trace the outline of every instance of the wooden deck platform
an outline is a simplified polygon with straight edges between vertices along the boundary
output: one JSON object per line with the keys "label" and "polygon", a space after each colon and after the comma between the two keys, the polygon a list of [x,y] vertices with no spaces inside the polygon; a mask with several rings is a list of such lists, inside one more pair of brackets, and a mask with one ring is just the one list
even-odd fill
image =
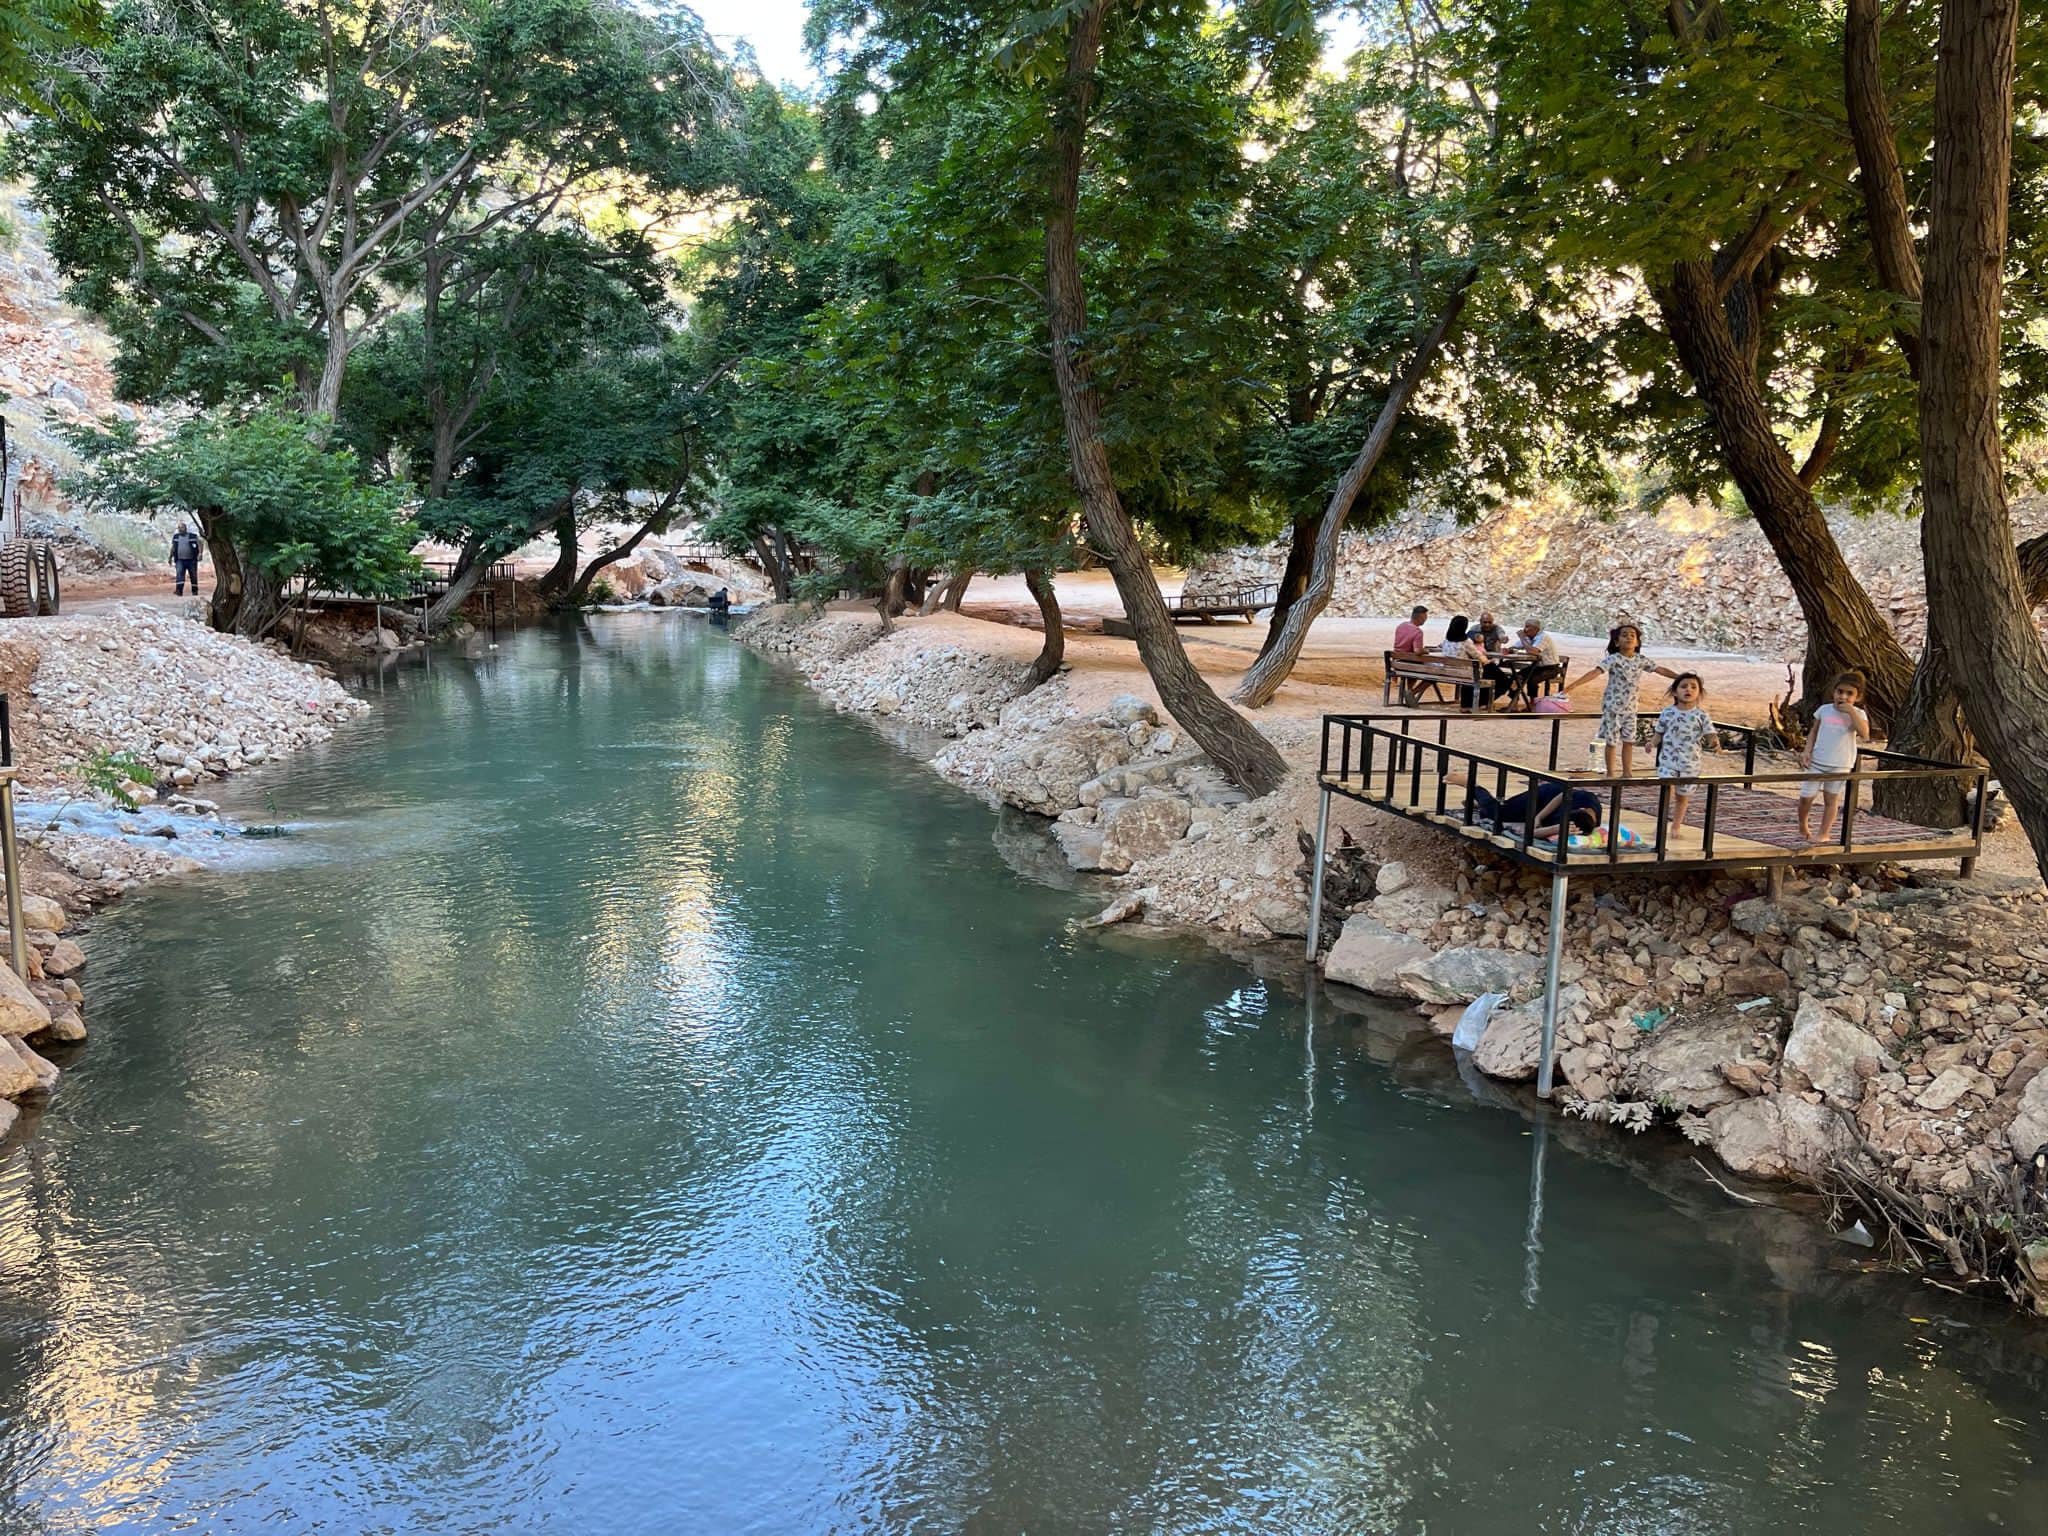
{"label": "wooden deck platform", "polygon": [[[1445,784],[1433,770],[1398,774],[1390,792],[1383,774],[1369,784],[1361,774],[1320,776],[1324,787],[1349,799],[1433,825],[1467,841],[1484,844],[1520,861],[1580,871],[1608,867],[1667,871],[1756,865],[1973,857],[1981,849],[1967,828],[1950,831],[1921,827],[1862,811],[1854,818],[1852,851],[1837,839],[1823,845],[1799,839],[1795,794],[1734,784],[1717,792],[1717,817],[1710,845],[1704,823],[1704,793],[1694,796],[1686,828],[1667,830],[1661,851],[1657,839],[1660,792],[1656,779],[1640,780],[1622,788],[1617,819],[1611,808],[1606,821],[1617,821],[1637,839],[1634,843],[1600,848],[1568,847],[1560,855],[1555,842],[1493,829],[1466,815],[1467,793],[1463,784]],[[1565,778],[1552,781],[1601,793],[1611,785]]]}
{"label": "wooden deck platform", "polygon": [[[1539,714],[1470,716],[1402,714],[1324,716],[1306,950],[1311,965],[1319,954],[1331,800],[1340,796],[1476,844],[1552,876],[1537,1092],[1547,1099],[1553,1091],[1562,939],[1571,877],[1686,873],[1729,868],[1761,868],[1775,881],[1786,867],[1954,858],[1968,875],[1982,849],[1986,770],[1866,747],[1842,774],[1811,774],[1759,766],[1763,742],[1756,727],[1715,722],[1723,744],[1741,753],[1742,772],[1724,773],[1708,758],[1684,829],[1669,826],[1670,781],[1571,771],[1572,747],[1593,746],[1586,718]],[[1545,799],[1552,789],[1588,790],[1601,804],[1604,842],[1573,847],[1568,840],[1536,838],[1526,823],[1482,821],[1468,785],[1480,786],[1498,804],[1528,790]],[[1963,780],[1970,822],[1958,828],[1923,827],[1863,809],[1866,785]],[[1808,779],[1833,779],[1841,786],[1843,811],[1833,838],[1811,844],[1798,836],[1797,790]],[[1521,758],[1499,749],[1503,736],[1524,748]],[[1622,828],[1634,835],[1626,844],[1614,834]]]}

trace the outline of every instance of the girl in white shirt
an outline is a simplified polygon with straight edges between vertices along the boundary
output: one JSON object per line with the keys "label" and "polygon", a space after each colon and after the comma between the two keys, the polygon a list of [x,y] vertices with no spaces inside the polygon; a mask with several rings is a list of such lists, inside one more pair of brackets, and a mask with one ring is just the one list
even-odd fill
{"label": "girl in white shirt", "polygon": [[[1817,709],[1801,767],[1807,772],[1848,773],[1856,767],[1860,741],[1870,738],[1869,718],[1859,706],[1866,682],[1860,671],[1841,673],[1832,686],[1833,703]],[[1801,783],[1798,804],[1799,831],[1803,840],[1828,842],[1836,813],[1843,799],[1846,780],[1818,777]],[[1817,840],[1809,828],[1811,809],[1816,798],[1822,802],[1820,829]]]}

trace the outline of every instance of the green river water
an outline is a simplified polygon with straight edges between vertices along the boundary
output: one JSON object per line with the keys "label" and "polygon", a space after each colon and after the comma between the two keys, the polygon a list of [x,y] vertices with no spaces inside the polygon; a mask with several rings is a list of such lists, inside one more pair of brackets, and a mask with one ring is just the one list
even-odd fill
{"label": "green river water", "polygon": [[232,810],[300,825],[240,868],[150,888],[101,918],[88,939],[91,1038],[37,1126],[0,1161],[0,1531],[360,1532],[1963,1533],[2048,1531],[2048,1333],[1896,1278],[1855,1274],[1853,1251],[1788,1216],[1735,1206],[1681,1155],[1482,1103],[1437,1047],[1310,992],[1285,957],[1253,967],[1188,942],[1069,930],[1101,898],[1047,879],[1043,839],[910,765],[895,747],[696,620],[618,617],[392,673],[373,717],[238,786]]}

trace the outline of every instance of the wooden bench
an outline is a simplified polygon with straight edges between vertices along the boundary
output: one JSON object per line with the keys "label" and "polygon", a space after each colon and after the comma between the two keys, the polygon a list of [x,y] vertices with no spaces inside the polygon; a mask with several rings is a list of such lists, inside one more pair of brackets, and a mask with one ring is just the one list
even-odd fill
{"label": "wooden bench", "polygon": [[1193,620],[1202,623],[1213,623],[1218,617],[1241,617],[1248,623],[1254,621],[1259,611],[1275,606],[1278,586],[1268,583],[1242,586],[1195,594],[1182,592],[1169,601],[1169,611],[1175,623]]}
{"label": "wooden bench", "polygon": [[[1432,689],[1439,704],[1455,704],[1464,711],[1490,706],[1496,689],[1493,681],[1484,677],[1482,665],[1473,660],[1420,653],[1401,653],[1384,651],[1385,679],[1382,704],[1393,705],[1395,684],[1400,682],[1403,706],[1414,707],[1424,688]],[[1447,688],[1455,691],[1446,696]]]}

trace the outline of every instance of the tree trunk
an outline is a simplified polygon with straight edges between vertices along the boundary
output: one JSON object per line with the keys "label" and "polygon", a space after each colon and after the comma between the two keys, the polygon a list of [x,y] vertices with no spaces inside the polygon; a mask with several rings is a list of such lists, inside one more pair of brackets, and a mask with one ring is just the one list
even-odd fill
{"label": "tree trunk", "polygon": [[535,585],[535,592],[545,595],[568,591],[573,584],[579,559],[577,528],[574,514],[573,510],[560,514],[554,521],[554,530],[558,543],[557,560]]}
{"label": "tree trunk", "polygon": [[1365,442],[1338,482],[1316,528],[1308,581],[1302,595],[1290,606],[1279,634],[1273,637],[1241,681],[1234,696],[1239,702],[1256,707],[1268,703],[1297,663],[1310,627],[1326,608],[1334,594],[1342,530],[1355,501],[1389,445],[1403,413],[1460,314],[1479,271],[1474,266],[1463,272],[1428,330],[1418,337],[1409,361],[1393,382]]}
{"label": "tree trunk", "polygon": [[241,565],[240,598],[233,620],[233,632],[251,639],[265,638],[275,626],[281,614],[285,598],[283,587],[269,571],[245,563]]}
{"label": "tree trunk", "polygon": [[[632,554],[651,532],[665,531],[669,508],[665,507],[647,520],[626,540],[593,558],[578,577],[569,595],[569,606],[581,608],[589,599],[589,594],[595,580],[601,572]],[[663,526],[657,530],[657,523]]]}
{"label": "tree trunk", "polygon": [[[438,631],[462,606],[489,570],[492,562],[488,551],[472,543],[465,545],[459,556],[447,590],[431,604],[426,614],[424,627],[428,632]],[[517,601],[515,589],[512,600]]]}
{"label": "tree trunk", "polygon": [[1099,401],[1081,344],[1087,328],[1087,306],[1078,253],[1078,205],[1085,144],[1108,0],[1090,0],[1074,21],[1068,40],[1062,95],[1052,120],[1052,199],[1045,226],[1046,300],[1054,371],[1073,475],[1092,544],[1108,565],[1136,637],[1138,653],[1167,710],[1232,781],[1255,798],[1271,792],[1285,779],[1286,764],[1272,744],[1210,688],[1188,657],[1117,490],[1100,427]]}
{"label": "tree trunk", "polygon": [[1881,66],[1879,0],[1848,0],[1844,29],[1844,91],[1846,110],[1858,166],[1858,180],[1866,213],[1874,262],[1880,284],[1900,307],[1893,333],[1913,377],[1918,378],[1921,366],[1919,337],[1911,317],[1922,299],[1922,277],[1910,223],[1910,213]]}
{"label": "tree trunk", "polygon": [[967,590],[976,572],[970,567],[951,574],[944,590],[943,607],[948,612],[958,613]]}
{"label": "tree trunk", "polygon": [[207,546],[210,560],[214,568],[215,580],[208,607],[208,624],[217,631],[234,632],[243,594],[243,569],[237,548],[225,530],[225,520],[216,509],[199,508],[196,515],[201,536]]}
{"label": "tree trunk", "polygon": [[1951,657],[1969,719],[2043,866],[2048,867],[2048,714],[2048,664],[2013,541],[2004,480],[1999,410],[2002,274],[2006,246],[2018,0],[1943,0],[1935,78],[1935,157],[1921,330],[1920,425],[1925,503],[1922,532],[1932,628]]}
{"label": "tree trunk", "polygon": [[752,544],[757,560],[770,584],[774,599],[778,603],[790,601],[793,579],[786,538],[779,529],[772,529],[752,537]]}
{"label": "tree trunk", "polygon": [[1316,532],[1322,517],[1306,515],[1295,520],[1291,528],[1289,551],[1277,589],[1275,605],[1270,616],[1268,630],[1259,653],[1261,660],[1273,650],[1281,635],[1289,612],[1307,590],[1316,546]]}
{"label": "tree trunk", "polygon": [[1809,633],[1801,704],[1809,711],[1825,701],[1834,674],[1854,667],[1869,678],[1868,704],[1874,717],[1889,723],[1903,706],[1911,684],[1912,662],[1848,565],[1818,505],[1774,431],[1754,367],[1739,344],[1712,267],[1707,262],[1683,262],[1655,294],[1670,337],[1708,415],[1723,458],[1796,594]]}
{"label": "tree trunk", "polygon": [[1026,570],[1024,574],[1025,584],[1038,606],[1044,630],[1043,643],[1028,672],[1027,690],[1037,688],[1058,674],[1064,659],[1064,638],[1063,621],[1050,571]]}

